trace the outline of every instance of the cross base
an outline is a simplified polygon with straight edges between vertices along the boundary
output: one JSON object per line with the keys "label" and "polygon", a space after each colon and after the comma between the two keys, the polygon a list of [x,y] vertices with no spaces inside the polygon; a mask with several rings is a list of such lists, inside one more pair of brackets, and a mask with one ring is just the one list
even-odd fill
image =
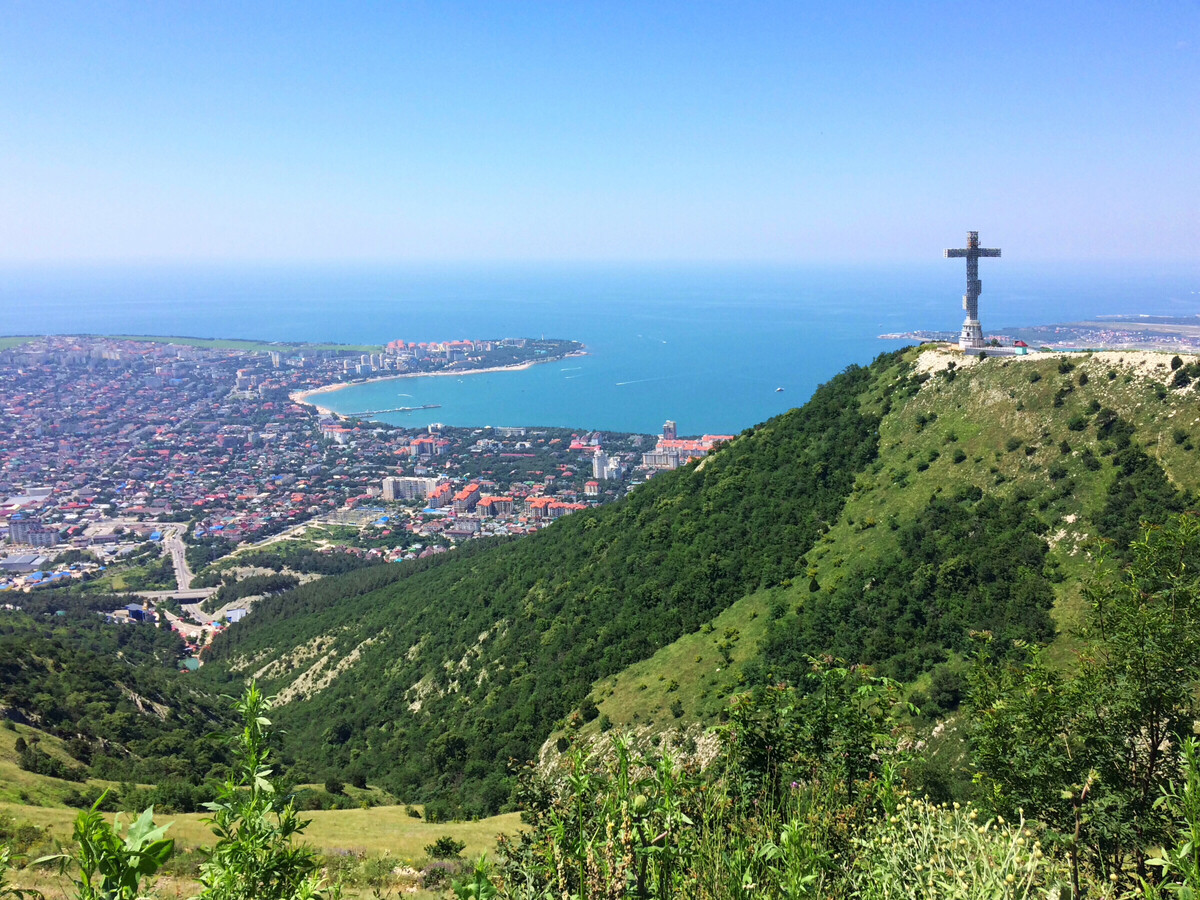
{"label": "cross base", "polygon": [[959,346],[961,350],[978,349],[986,347],[983,337],[981,326],[978,320],[968,318],[964,321],[959,341]]}

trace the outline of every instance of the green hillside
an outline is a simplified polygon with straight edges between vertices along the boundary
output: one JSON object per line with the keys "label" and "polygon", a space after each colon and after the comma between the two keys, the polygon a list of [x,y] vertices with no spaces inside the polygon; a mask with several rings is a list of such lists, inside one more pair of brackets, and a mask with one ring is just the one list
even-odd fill
{"label": "green hillside", "polygon": [[13,746],[13,762],[29,776],[45,776],[46,780],[5,777],[0,799],[17,800],[23,790],[31,803],[92,802],[102,789],[116,782],[173,785],[178,805],[193,809],[202,797],[185,797],[198,791],[204,779],[223,764],[226,753],[209,735],[230,721],[226,703],[178,677],[178,662],[186,650],[179,636],[166,628],[106,624],[97,611],[123,604],[125,598],[43,591],[15,597],[22,609],[6,611],[0,619],[0,704],[8,738],[0,742],[0,768],[10,738]]}
{"label": "green hillside", "polygon": [[499,547],[477,545],[423,565],[367,571],[316,583],[257,605],[247,627],[232,628],[217,643],[205,677],[257,677],[287,702],[278,715],[307,764],[348,775],[364,771],[401,797],[448,795],[467,811],[490,812],[508,799],[507,759],[531,759],[555,723],[585,698],[595,680],[617,672],[705,624],[742,595],[804,573],[804,552],[837,518],[856,474],[876,457],[878,416],[858,399],[879,384],[905,378],[908,366],[894,354],[866,368],[853,367],[817,391],[808,404],[740,436],[703,463],[656,477],[623,502],[566,518],[534,536]]}
{"label": "green hillside", "polygon": [[818,390],[808,404],[745,433],[701,464],[657,477],[621,503],[564,519],[534,537],[497,546],[480,544],[440,559],[324,580],[270,600],[218,642],[204,676],[216,685],[255,676],[286,702],[279,712],[302,776],[362,773],[406,799],[442,798],[466,812],[493,812],[509,797],[508,759],[531,759],[554,730],[597,729],[613,723],[670,727],[719,717],[728,695],[749,685],[798,678],[812,655],[834,654],[906,681],[928,684],[929,673],[953,668],[973,631],[1068,648],[1088,539],[1104,536],[1124,547],[1142,518],[1157,519],[1185,506],[1200,483],[1192,365],[1173,371],[1168,357],[1119,353],[984,361],[973,365],[955,355],[913,348],[846,371]]}
{"label": "green hillside", "polygon": [[[1124,548],[1135,535],[1138,520],[1160,521],[1200,491],[1199,428],[1194,387],[1178,383],[1169,355],[1114,353],[990,360],[969,367],[950,355],[928,354],[923,363],[936,366],[914,397],[893,405],[881,420],[879,457],[859,477],[839,520],[808,554],[808,577],[753,594],[729,607],[708,634],[690,634],[619,675],[597,682],[593,694],[606,725],[668,727],[693,721],[714,722],[732,693],[772,678],[794,678],[809,652],[871,662],[888,674],[925,685],[930,667],[955,668],[967,629],[942,629],[934,640],[915,642],[911,606],[924,613],[932,596],[985,599],[985,612],[1018,616],[1022,631],[1053,642],[1051,656],[1067,660],[1081,606],[1080,579],[1091,567],[1085,547],[1098,537]],[[971,624],[1004,632],[1005,623],[981,618]],[[928,578],[934,560],[943,570]],[[599,730],[594,721],[582,733]]]}

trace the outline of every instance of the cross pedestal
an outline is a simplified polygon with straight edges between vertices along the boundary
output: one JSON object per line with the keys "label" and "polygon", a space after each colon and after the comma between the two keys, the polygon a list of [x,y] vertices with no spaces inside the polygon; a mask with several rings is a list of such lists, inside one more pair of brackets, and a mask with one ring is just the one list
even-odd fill
{"label": "cross pedestal", "polygon": [[981,292],[981,283],[978,277],[978,259],[982,257],[1001,257],[1001,249],[988,249],[979,247],[978,232],[969,231],[966,248],[948,249],[944,251],[944,258],[966,258],[966,279],[967,291],[963,298],[963,307],[966,313],[959,341],[960,348],[964,350],[983,348],[985,346],[981,327],[978,316],[978,299]]}

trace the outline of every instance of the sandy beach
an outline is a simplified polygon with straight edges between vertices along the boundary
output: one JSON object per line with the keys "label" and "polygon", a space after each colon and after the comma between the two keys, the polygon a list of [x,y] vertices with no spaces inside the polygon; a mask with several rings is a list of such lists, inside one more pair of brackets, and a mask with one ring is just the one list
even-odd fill
{"label": "sandy beach", "polygon": [[362,379],[350,382],[330,384],[289,394],[289,399],[296,403],[312,406],[320,415],[341,417],[327,407],[314,402],[310,398],[339,391],[346,388],[381,382],[412,378],[458,376],[505,372],[512,372],[526,370],[536,365],[561,361],[586,355],[586,350],[551,359],[541,360],[530,360],[516,365],[456,370],[443,370],[432,372],[408,372]]}

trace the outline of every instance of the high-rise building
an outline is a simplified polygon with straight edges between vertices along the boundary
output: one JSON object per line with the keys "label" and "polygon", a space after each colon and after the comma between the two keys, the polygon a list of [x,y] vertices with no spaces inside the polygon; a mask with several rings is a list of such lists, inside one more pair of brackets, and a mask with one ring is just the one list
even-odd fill
{"label": "high-rise building", "polygon": [[409,500],[428,497],[437,486],[437,479],[430,477],[388,477],[383,479],[383,485],[382,496],[384,500],[394,501],[399,500]]}
{"label": "high-rise building", "polygon": [[23,544],[38,547],[48,547],[57,545],[59,541],[59,531],[55,528],[44,526],[40,519],[17,513],[10,518],[9,525],[9,540],[15,544]]}
{"label": "high-rise building", "polygon": [[676,422],[672,420],[668,420],[664,423],[662,437],[667,440],[675,440],[677,437],[677,429]]}

